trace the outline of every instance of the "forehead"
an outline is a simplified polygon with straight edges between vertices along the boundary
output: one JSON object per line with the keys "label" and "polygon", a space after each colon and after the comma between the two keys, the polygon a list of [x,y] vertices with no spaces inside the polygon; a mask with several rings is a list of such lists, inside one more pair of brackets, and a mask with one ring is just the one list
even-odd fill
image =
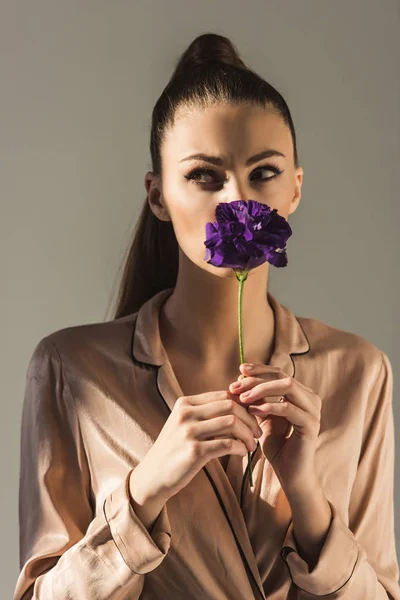
{"label": "forehead", "polygon": [[201,152],[207,154],[224,156],[228,160],[244,160],[253,153],[272,147],[282,151],[287,157],[291,154],[292,142],[289,128],[284,122],[282,117],[273,110],[247,105],[236,106],[215,106],[177,112],[174,125],[166,134],[163,144],[163,151],[164,159],[168,162],[178,162],[190,154]]}

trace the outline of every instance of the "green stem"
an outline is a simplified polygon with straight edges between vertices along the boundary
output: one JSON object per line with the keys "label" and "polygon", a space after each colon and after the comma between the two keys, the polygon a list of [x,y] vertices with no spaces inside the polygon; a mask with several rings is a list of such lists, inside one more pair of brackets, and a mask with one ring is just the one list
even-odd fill
{"label": "green stem", "polygon": [[[239,282],[238,307],[238,317],[239,339],[240,365],[244,362],[243,344],[242,335],[242,304],[243,286],[244,282],[247,278],[248,272],[245,271],[239,274],[235,271],[236,276]],[[251,460],[251,453],[252,452],[248,451],[248,465],[250,486],[253,487],[252,469]]]}

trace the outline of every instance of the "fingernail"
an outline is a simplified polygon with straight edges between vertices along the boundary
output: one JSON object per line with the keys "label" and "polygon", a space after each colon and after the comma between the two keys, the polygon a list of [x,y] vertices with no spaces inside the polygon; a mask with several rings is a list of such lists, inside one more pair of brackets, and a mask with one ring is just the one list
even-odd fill
{"label": "fingernail", "polygon": [[247,370],[249,370],[253,369],[254,365],[253,363],[245,363],[244,365]]}
{"label": "fingernail", "polygon": [[236,383],[232,383],[231,386],[232,389],[236,389],[240,387],[241,383],[240,385],[240,382],[234,382]]}
{"label": "fingernail", "polygon": [[249,397],[251,393],[251,391],[248,391],[246,392],[242,394],[241,393],[241,398],[243,399]]}

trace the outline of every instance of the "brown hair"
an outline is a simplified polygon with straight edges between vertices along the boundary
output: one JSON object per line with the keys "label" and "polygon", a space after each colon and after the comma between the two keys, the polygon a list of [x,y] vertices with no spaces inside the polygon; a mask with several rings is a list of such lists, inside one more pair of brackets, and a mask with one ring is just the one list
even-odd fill
{"label": "brown hair", "polygon": [[[199,107],[204,108],[217,104],[233,104],[247,103],[274,110],[279,114],[290,129],[294,151],[294,166],[298,167],[296,136],[289,108],[280,93],[272,86],[245,65],[233,43],[226,37],[212,33],[206,33],[195,38],[181,56],[169,81],[155,105],[152,114],[150,149],[153,173],[161,176],[162,169],[160,148],[166,131],[173,126],[177,109],[182,108],[187,111]],[[137,311],[144,302],[163,289],[174,287],[177,279],[178,265],[178,245],[171,221],[162,221],[155,216],[150,207],[146,198],[133,233],[133,239],[124,259],[123,271],[113,318],[118,318]]]}

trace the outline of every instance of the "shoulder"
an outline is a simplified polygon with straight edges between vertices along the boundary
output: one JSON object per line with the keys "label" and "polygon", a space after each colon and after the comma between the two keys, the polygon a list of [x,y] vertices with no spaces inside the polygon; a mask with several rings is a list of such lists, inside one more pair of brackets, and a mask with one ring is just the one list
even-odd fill
{"label": "shoulder", "polygon": [[126,353],[130,353],[132,330],[137,312],[132,314],[109,321],[73,325],[55,330],[44,336],[36,343],[30,361],[30,365],[44,363],[52,357],[62,361],[77,363],[82,360],[88,365],[99,360],[103,355],[117,359]]}
{"label": "shoulder", "polygon": [[309,342],[309,352],[300,358],[300,368],[304,383],[319,393],[323,401],[323,423],[321,427],[331,431],[335,428],[352,423],[352,430],[356,436],[357,424],[366,430],[379,410],[385,410],[387,415],[392,404],[393,374],[391,363],[388,356],[381,348],[366,337],[351,331],[336,327],[317,318],[295,316]]}
{"label": "shoulder", "polygon": [[372,380],[376,380],[383,367],[390,366],[389,358],[383,350],[366,337],[351,331],[336,327],[318,318],[295,316],[308,340],[310,348],[310,357],[335,370],[335,366],[344,374],[364,373]]}

